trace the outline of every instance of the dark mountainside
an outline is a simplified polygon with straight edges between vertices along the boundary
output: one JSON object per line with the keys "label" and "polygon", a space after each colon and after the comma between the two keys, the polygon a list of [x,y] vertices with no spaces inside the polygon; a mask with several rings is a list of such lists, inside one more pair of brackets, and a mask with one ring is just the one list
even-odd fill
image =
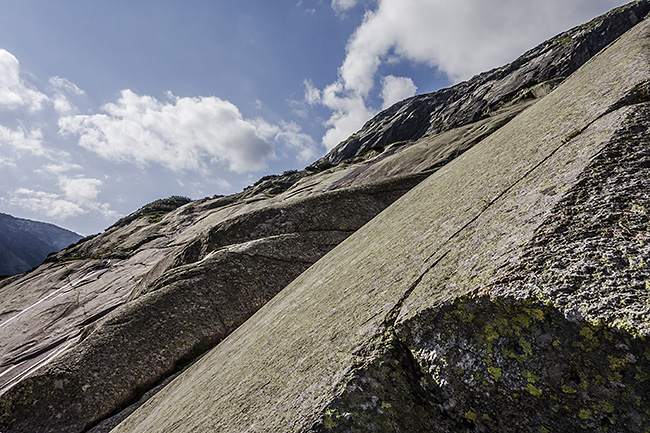
{"label": "dark mountainside", "polygon": [[410,98],[381,113],[325,157],[304,170],[266,177],[237,195],[192,201],[179,197],[153,202],[99,234],[49,257],[37,270],[0,281],[0,432],[331,432],[402,431],[463,432],[580,431],[638,432],[650,430],[650,268],[650,20],[650,1],[637,1],[555,37],[507,65],[440,92]]}
{"label": "dark mountainside", "polygon": [[10,276],[25,272],[42,264],[44,259],[51,253],[57,252],[81,239],[81,236],[71,231],[46,223],[17,218],[7,214],[0,213],[0,276]]}

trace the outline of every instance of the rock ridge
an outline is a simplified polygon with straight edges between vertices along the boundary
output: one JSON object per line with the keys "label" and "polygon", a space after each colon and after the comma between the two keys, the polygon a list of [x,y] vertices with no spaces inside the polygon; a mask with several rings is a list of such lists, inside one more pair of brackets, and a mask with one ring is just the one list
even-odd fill
{"label": "rock ridge", "polygon": [[513,103],[547,94],[591,57],[612,42],[628,29],[641,20],[650,12],[650,3],[641,1],[622,6],[584,25],[576,27],[558,35],[530,50],[508,65],[478,75],[467,81],[437,92],[412,97],[396,104],[383,111],[365,124],[362,129],[337,146],[320,161],[334,163],[358,156],[374,148],[383,148],[395,142],[417,140],[425,136],[436,134],[489,117],[503,107]]}
{"label": "rock ridge", "polygon": [[[498,353],[489,365],[475,357],[467,361],[487,383],[487,393],[512,391],[525,397],[522,408],[541,396],[563,399],[572,412],[565,417],[573,427],[615,421],[646,425],[642,413],[589,406],[590,396],[603,397],[609,382],[581,388],[582,380],[566,385],[577,393],[557,391],[557,383],[539,373],[549,359],[534,360],[532,342],[553,331],[562,345],[555,353],[564,360],[579,343],[597,353],[573,360],[573,366],[596,361],[606,350],[615,355],[612,380],[635,388],[634,396],[645,400],[644,315],[643,295],[645,246],[627,245],[646,241],[645,103],[648,99],[647,21],[640,21],[650,8],[648,0],[629,4],[544,43],[512,64],[425,98],[436,100],[428,107],[407,101],[371,120],[348,149],[352,159],[337,151],[303,171],[265,177],[237,195],[190,201],[178,196],[150,204],[98,235],[57,254],[36,271],[0,283],[0,432],[107,432],[123,421],[114,431],[364,431],[397,425],[408,432],[437,421],[440,431],[494,428],[500,406],[481,403],[487,394],[446,403],[445,395],[467,395],[472,378],[441,363],[440,356],[471,344],[479,354],[491,349]],[[607,220],[569,238],[546,236],[580,224],[572,215],[587,215],[588,208]],[[554,257],[590,251],[590,245],[602,246],[608,258],[586,256],[570,266]],[[590,307],[587,302],[601,283],[610,288],[623,281],[626,288]],[[391,135],[412,114],[424,132],[419,138]],[[437,335],[447,321],[459,330],[458,344]],[[590,347],[573,331],[577,322],[602,345]],[[583,201],[584,197],[620,197],[607,207]],[[633,400],[614,388],[611,392],[625,408]],[[595,230],[615,237],[616,241],[585,236]],[[525,312],[519,336],[508,332]],[[415,410],[411,420],[398,417],[411,405]],[[541,417],[511,424],[538,426]],[[588,61],[589,57],[623,33],[620,39]],[[485,322],[491,313],[503,320],[493,325]],[[512,363],[517,360],[532,363],[525,370]],[[637,363],[620,361],[630,353]],[[463,89],[477,90],[472,100]],[[589,193],[578,200],[580,186]],[[616,348],[616,338],[630,349]],[[526,373],[534,382],[520,382]],[[469,307],[468,315],[453,313]]]}
{"label": "rock ridge", "polygon": [[650,22],[643,21],[565,80],[553,92],[427,178],[308,269],[215,348],[122,422],[114,432],[257,431],[571,431],[575,430],[633,432],[649,429],[650,353],[647,341],[647,235],[649,106],[642,98],[630,97],[644,87],[650,71]]}

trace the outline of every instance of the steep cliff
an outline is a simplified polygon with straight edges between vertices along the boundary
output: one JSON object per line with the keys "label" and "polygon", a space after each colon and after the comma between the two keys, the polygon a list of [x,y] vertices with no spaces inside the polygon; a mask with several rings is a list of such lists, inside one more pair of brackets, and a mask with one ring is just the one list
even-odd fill
{"label": "steep cliff", "polygon": [[[101,233],[61,252],[33,272],[0,282],[0,432],[105,432],[124,420],[116,431],[362,431],[390,426],[398,431],[535,430],[616,425],[650,428],[643,406],[648,400],[646,327],[648,203],[647,112],[649,65],[648,0],[625,6],[548,41],[513,63],[446,90],[408,100],[383,112],[324,159],[302,171],[267,177],[240,194],[186,203],[177,197],[149,205]],[[544,406],[537,416],[526,408]],[[586,61],[624,33],[621,39]],[[512,422],[516,410],[526,415]]]}

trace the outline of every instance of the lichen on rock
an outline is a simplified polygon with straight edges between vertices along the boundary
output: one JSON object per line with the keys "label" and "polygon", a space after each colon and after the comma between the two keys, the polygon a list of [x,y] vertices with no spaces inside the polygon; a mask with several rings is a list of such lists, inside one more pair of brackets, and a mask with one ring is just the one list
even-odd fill
{"label": "lichen on rock", "polygon": [[650,352],[647,340],[601,324],[570,321],[553,305],[536,298],[513,298],[471,295],[462,297],[434,311],[426,311],[401,326],[399,333],[405,345],[409,347],[423,372],[421,383],[430,396],[437,410],[431,414],[433,424],[462,425],[470,421],[475,431],[572,431],[577,428],[593,431],[645,431],[650,425],[650,415],[647,409],[650,404]]}

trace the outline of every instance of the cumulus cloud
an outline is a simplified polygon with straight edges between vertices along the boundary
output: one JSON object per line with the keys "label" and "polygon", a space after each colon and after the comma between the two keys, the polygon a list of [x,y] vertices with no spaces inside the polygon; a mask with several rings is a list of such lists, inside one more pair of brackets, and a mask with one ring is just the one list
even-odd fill
{"label": "cumulus cloud", "polygon": [[32,112],[41,110],[43,106],[49,99],[46,95],[40,92],[32,85],[22,78],[20,72],[20,64],[16,57],[4,49],[0,49],[0,109],[5,110],[26,109]]}
{"label": "cumulus cloud", "polygon": [[0,147],[4,146],[8,146],[18,153],[28,153],[34,156],[46,156],[50,153],[43,145],[43,134],[39,128],[28,131],[20,127],[17,129],[10,129],[0,124]]}
{"label": "cumulus cloud", "polygon": [[280,127],[277,127],[276,140],[284,142],[288,149],[295,153],[297,160],[303,163],[312,161],[319,153],[318,146],[311,136],[308,135],[301,132],[300,128],[295,122],[283,122]]}
{"label": "cumulus cloud", "polygon": [[[42,215],[59,220],[63,220],[94,212],[108,218],[115,218],[118,214],[111,209],[109,204],[99,202],[97,199],[102,180],[80,176],[72,177],[61,175],[58,180],[59,193],[40,191],[24,187],[16,189],[11,195],[9,204]],[[44,168],[44,172],[57,175],[61,172],[77,166],[72,165],[68,166],[50,165]]]}
{"label": "cumulus cloud", "polygon": [[372,78],[381,62],[392,50],[397,57],[426,64],[439,69],[455,81],[469,78],[475,74],[506,63],[543,40],[555,34],[620,4],[617,0],[576,0],[569,2],[562,0],[549,0],[542,2],[531,0],[503,0],[488,2],[481,0],[452,1],[446,0],[380,0],[376,10],[368,13],[348,43],[347,56],[341,68],[341,76],[346,86],[365,94],[372,86]]}
{"label": "cumulus cloud", "polygon": [[69,200],[64,199],[61,195],[42,191],[37,191],[26,188],[18,188],[12,195],[10,201],[10,205],[29,210],[38,214],[45,215],[52,218],[63,220],[83,214],[87,212],[80,205]]}
{"label": "cumulus cloud", "polygon": [[62,161],[57,163],[51,164],[47,164],[43,166],[39,169],[35,171],[41,174],[59,176],[68,171],[73,170],[80,170],[83,168],[78,164]]}
{"label": "cumulus cloud", "polygon": [[0,156],[0,167],[15,168],[17,168],[15,161],[9,158],[4,157]]}
{"label": "cumulus cloud", "polygon": [[316,88],[313,84],[311,80],[307,80],[302,81],[305,88],[305,100],[308,104],[313,105],[321,102],[321,94],[320,90]]}
{"label": "cumulus cloud", "polygon": [[305,101],[310,105],[320,104],[332,111],[330,118],[323,123],[328,129],[322,139],[322,143],[328,152],[339,143],[344,140],[353,132],[357,130],[372,116],[376,114],[376,110],[367,106],[364,96],[356,92],[347,90],[341,80],[336,81],[323,89],[322,91],[314,87],[310,80],[305,80],[303,84],[305,88]]}
{"label": "cumulus cloud", "polygon": [[390,75],[382,78],[382,90],[381,97],[383,101],[382,109],[385,109],[397,102],[415,95],[417,88],[411,79],[407,77],[397,77]]}
{"label": "cumulus cloud", "polygon": [[82,96],[86,93],[76,85],[68,80],[68,79],[57,76],[54,76],[49,79],[50,84],[57,92],[73,94],[75,95]]}
{"label": "cumulus cloud", "polygon": [[338,81],[324,89],[321,99],[321,103],[333,111],[331,117],[325,122],[325,126],[330,127],[321,141],[328,151],[347,138],[353,132],[357,130],[371,117],[376,113],[376,110],[366,106],[366,102],[361,95],[351,92],[344,93],[342,82]]}
{"label": "cumulus cloud", "polygon": [[59,184],[66,198],[77,204],[89,204],[95,201],[99,192],[98,188],[103,184],[99,179],[81,177],[75,178],[70,178],[63,175],[59,180]]}
{"label": "cumulus cloud", "polygon": [[220,162],[228,165],[231,170],[238,172],[255,171],[265,167],[267,159],[273,156],[273,148],[263,137],[263,125],[244,119],[235,105],[216,97],[179,98],[169,94],[170,101],[162,102],[151,96],[140,96],[128,89],[122,91],[117,102],[103,105],[103,114],[66,116],[58,120],[61,134],[79,136],[79,145],[109,160],[132,162],[142,166],[152,163],[160,164],[176,172],[205,169],[207,162]]}
{"label": "cumulus cloud", "polygon": [[[619,5],[621,0],[549,0],[542,2],[535,0],[498,0],[487,2],[483,0],[377,0],[375,9],[366,13],[361,24],[350,38],[346,48],[346,57],[338,71],[338,81],[325,88],[322,95],[306,80],[306,102],[320,102],[335,111],[326,124],[330,128],[322,139],[327,148],[331,148],[335,140],[344,139],[362,126],[365,119],[376,112],[367,105],[375,95],[378,70],[383,63],[409,62],[428,66],[447,75],[452,82],[467,79],[476,74],[508,62],[545,39]],[[381,78],[381,94],[376,95],[383,99],[383,109],[400,99],[415,94],[415,84],[406,77],[400,78],[388,76]],[[332,0],[332,6],[337,13],[355,5],[357,0]]]}

